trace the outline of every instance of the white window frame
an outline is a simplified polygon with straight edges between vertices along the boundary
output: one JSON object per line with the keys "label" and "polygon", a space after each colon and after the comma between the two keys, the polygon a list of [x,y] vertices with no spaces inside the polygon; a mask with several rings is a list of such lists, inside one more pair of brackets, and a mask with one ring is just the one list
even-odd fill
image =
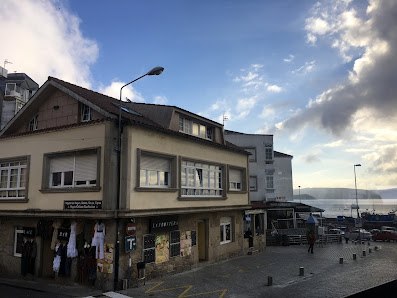
{"label": "white window frame", "polygon": [[[249,184],[249,190],[252,191],[257,191],[258,189],[257,180],[258,182],[257,176],[250,176],[249,179],[250,179]],[[255,186],[256,187],[252,188],[251,184],[251,180],[252,178],[255,182]]]}
{"label": "white window frame", "polygon": [[13,253],[14,251],[13,255],[16,257],[22,257],[22,254],[21,253],[17,253],[17,248],[18,240],[17,242],[18,236],[18,234],[22,234],[22,235],[24,234],[24,230],[23,229],[19,227],[15,227],[14,238],[14,248]]}
{"label": "white window frame", "polygon": [[[231,243],[233,240],[233,231],[232,222],[232,218],[221,218],[220,225],[220,232],[223,232],[221,233],[220,234],[220,244],[222,244]],[[229,226],[230,235],[230,239],[226,239],[227,231],[227,227]]]}
{"label": "white window frame", "polygon": [[[210,126],[196,122],[192,120],[184,118],[185,117],[180,116],[179,121],[179,131],[188,134],[205,139],[209,140],[213,140],[214,134],[214,128]],[[197,133],[195,132],[194,131],[194,127],[197,127]]]}
{"label": "white window frame", "polygon": [[[181,168],[181,196],[184,197],[194,196],[195,197],[223,197],[223,183],[222,166],[213,164],[197,162],[187,161],[182,161]],[[193,174],[193,180],[189,180],[189,175]],[[204,175],[208,179],[204,186]],[[213,183],[214,187],[211,187],[211,178]],[[183,184],[183,180],[185,180],[185,185]],[[200,180],[200,174],[202,178]],[[188,184],[192,183],[192,185]]]}
{"label": "white window frame", "polygon": [[[28,162],[27,158],[21,158],[13,160],[6,160],[0,161],[0,200],[5,199],[25,199],[26,197],[28,173],[27,172],[28,166]],[[17,170],[17,183],[16,187],[11,187],[11,173],[13,170]],[[2,188],[2,184],[1,180],[3,176],[2,175],[3,172],[7,172],[6,176],[7,178],[7,184],[5,188]],[[21,186],[22,179],[22,169],[25,169],[25,186]],[[9,192],[16,192],[16,196],[9,196]],[[24,196],[19,196],[19,191],[24,192]],[[1,192],[6,192],[7,196],[2,196]]]}
{"label": "white window frame", "polygon": [[273,160],[273,150],[272,145],[265,145],[265,160],[269,160],[267,161]]}
{"label": "white window frame", "polygon": [[91,107],[88,106],[84,104],[82,104],[81,109],[81,121],[83,122],[92,120],[93,116],[93,112],[91,108]]}
{"label": "white window frame", "polygon": [[[242,191],[243,189],[243,171],[239,169],[229,168],[229,190],[232,191]],[[237,175],[239,175],[239,177],[234,177]]]}
{"label": "white window frame", "polygon": [[[99,186],[98,181],[98,152],[93,150],[88,150],[91,151],[86,153],[82,152],[75,152],[67,154],[62,154],[50,156],[48,158],[48,183],[45,188],[51,189],[80,188],[84,188],[95,187]],[[76,158],[79,154],[84,155],[90,156],[95,158],[95,179],[85,181],[85,184],[77,184],[80,180],[76,181]],[[72,185],[65,185],[65,173],[69,172],[71,171],[53,172],[51,170],[51,162],[58,158],[62,158],[65,157],[69,157],[73,159],[73,164],[71,169],[70,169],[73,174],[72,179]],[[53,174],[61,172],[61,181],[59,185],[53,185]],[[95,183],[91,182],[95,180]],[[84,180],[80,181],[84,182]]]}
{"label": "white window frame", "polygon": [[37,114],[29,121],[29,125],[28,129],[29,131],[33,131],[38,129],[38,114]]}

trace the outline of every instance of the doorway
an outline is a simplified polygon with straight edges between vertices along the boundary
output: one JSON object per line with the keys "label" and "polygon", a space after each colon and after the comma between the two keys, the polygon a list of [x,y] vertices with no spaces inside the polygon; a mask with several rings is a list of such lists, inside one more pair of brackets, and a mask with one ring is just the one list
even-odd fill
{"label": "doorway", "polygon": [[205,219],[199,219],[198,222],[198,247],[199,261],[208,261],[208,221]]}
{"label": "doorway", "polygon": [[51,248],[51,239],[43,239],[42,242],[41,269],[40,275],[41,277],[52,278],[54,275],[53,268],[52,268],[54,256],[54,252]]}

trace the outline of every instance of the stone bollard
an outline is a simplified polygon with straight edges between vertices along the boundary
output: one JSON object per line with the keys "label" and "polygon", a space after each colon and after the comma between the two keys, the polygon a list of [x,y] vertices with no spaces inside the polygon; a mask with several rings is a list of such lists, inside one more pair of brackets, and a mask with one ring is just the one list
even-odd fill
{"label": "stone bollard", "polygon": [[354,244],[357,245],[357,241],[354,241]]}
{"label": "stone bollard", "polygon": [[375,245],[375,251],[379,250],[378,249],[377,245],[376,247]]}
{"label": "stone bollard", "polygon": [[272,276],[268,276],[268,284],[266,285],[271,286],[273,285],[273,280]]}
{"label": "stone bollard", "polygon": [[343,264],[343,257],[340,257],[339,260],[339,264]]}
{"label": "stone bollard", "polygon": [[300,267],[299,272],[299,276],[304,276],[304,267]]}
{"label": "stone bollard", "polygon": [[362,254],[363,257],[366,256],[366,251],[364,250],[363,249]]}
{"label": "stone bollard", "polygon": [[372,249],[370,247],[369,249],[369,253],[372,253]]}
{"label": "stone bollard", "polygon": [[357,256],[356,253],[353,253],[353,260],[357,260]]}

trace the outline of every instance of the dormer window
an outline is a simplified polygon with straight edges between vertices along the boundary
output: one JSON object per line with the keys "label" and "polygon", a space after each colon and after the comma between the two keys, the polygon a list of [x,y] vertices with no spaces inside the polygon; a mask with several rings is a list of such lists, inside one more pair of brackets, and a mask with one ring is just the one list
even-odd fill
{"label": "dormer window", "polygon": [[214,131],[213,127],[210,127],[188,119],[181,117],[179,119],[179,131],[188,134],[196,136],[202,138],[206,139],[213,140],[213,131]]}
{"label": "dormer window", "polygon": [[92,109],[88,106],[83,104],[81,110],[81,121],[88,121],[92,120],[93,116]]}
{"label": "dormer window", "polygon": [[30,120],[28,129],[29,131],[33,131],[38,129],[38,114],[37,114]]}

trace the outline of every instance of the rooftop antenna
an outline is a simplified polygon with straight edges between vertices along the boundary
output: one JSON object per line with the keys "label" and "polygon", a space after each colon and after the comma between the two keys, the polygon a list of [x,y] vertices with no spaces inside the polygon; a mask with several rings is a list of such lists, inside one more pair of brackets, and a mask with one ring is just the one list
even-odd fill
{"label": "rooftop antenna", "polygon": [[229,120],[228,116],[227,115],[226,116],[224,112],[223,115],[223,127],[225,125],[225,121]]}
{"label": "rooftop antenna", "polygon": [[4,61],[4,69],[6,65],[7,64],[14,64],[6,59]]}

